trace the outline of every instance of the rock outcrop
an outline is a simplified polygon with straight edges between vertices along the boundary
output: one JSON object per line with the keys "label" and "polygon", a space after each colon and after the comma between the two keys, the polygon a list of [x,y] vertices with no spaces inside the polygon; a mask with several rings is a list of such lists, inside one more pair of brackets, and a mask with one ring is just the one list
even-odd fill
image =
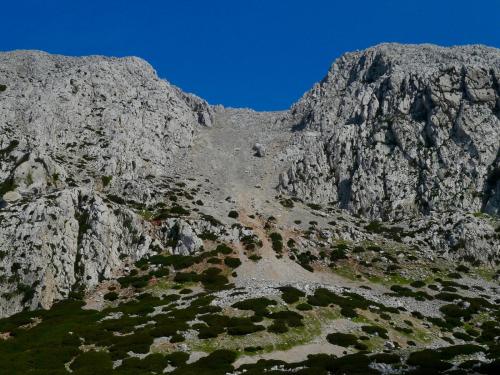
{"label": "rock outcrop", "polygon": [[373,218],[395,219],[417,214],[428,214],[434,211],[459,210],[470,212],[486,212],[497,216],[500,209],[500,52],[495,49],[479,46],[444,48],[428,45],[410,45],[384,44],[360,52],[348,53],[335,62],[325,78],[292,107],[291,114],[297,134],[296,142],[303,151],[298,153],[290,169],[280,176],[280,190],[321,203],[331,202],[353,213]]}
{"label": "rock outcrop", "polygon": [[100,196],[87,189],[74,188],[61,190],[26,202],[21,201],[11,205],[0,214],[0,264],[2,271],[2,283],[0,283],[0,316],[11,314],[22,308],[50,307],[53,302],[68,297],[70,292],[78,292],[92,286],[105,279],[117,277],[125,262],[137,260],[148,252],[152,239],[147,234],[147,225],[130,211],[105,203]]}
{"label": "rock outcrop", "polygon": [[[141,59],[92,57],[74,58],[29,51],[0,53],[0,203],[0,251],[1,281],[0,286],[0,316],[9,315],[23,308],[49,307],[53,302],[67,297],[71,291],[84,290],[107,278],[117,277],[126,262],[133,262],[151,251],[153,226],[126,205],[126,198],[149,203],[164,183],[162,177],[171,175],[170,166],[178,150],[189,147],[198,129],[212,126],[212,110],[205,101],[184,92],[157,77],[151,66]],[[114,201],[104,200],[108,194]],[[150,179],[160,179],[157,185]],[[182,239],[189,242],[187,233]]]}
{"label": "rock outcrop", "polygon": [[110,186],[117,190],[126,189],[130,194],[142,197],[148,194],[148,188],[141,183],[147,177],[169,175],[168,169],[178,150],[189,147],[198,128],[212,125],[212,109],[201,99],[185,93],[158,77],[150,65],[138,58],[116,58],[94,57],[73,58],[37,52],[21,51],[0,54],[0,82],[4,88],[0,95],[0,196],[13,188],[21,194],[40,193],[69,186]]}

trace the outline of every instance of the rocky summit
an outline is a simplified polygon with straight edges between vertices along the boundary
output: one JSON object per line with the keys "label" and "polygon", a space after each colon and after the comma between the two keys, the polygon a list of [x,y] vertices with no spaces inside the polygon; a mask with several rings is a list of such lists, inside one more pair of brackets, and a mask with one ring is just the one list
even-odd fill
{"label": "rocky summit", "polygon": [[287,111],[267,112],[213,106],[159,78],[150,64],[138,58],[68,57],[33,51],[0,52],[0,374],[81,374],[355,374],[500,374],[500,50],[483,46],[440,47],[432,45],[384,44],[344,55],[334,62],[326,76]]}

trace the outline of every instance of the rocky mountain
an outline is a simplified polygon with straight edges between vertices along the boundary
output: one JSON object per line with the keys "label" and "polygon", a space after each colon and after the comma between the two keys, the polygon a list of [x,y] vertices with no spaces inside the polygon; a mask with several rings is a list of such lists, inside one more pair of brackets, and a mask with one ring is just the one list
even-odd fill
{"label": "rocky mountain", "polygon": [[355,214],[375,218],[400,218],[410,215],[452,210],[498,214],[499,207],[500,85],[500,55],[497,50],[479,46],[444,48],[429,45],[417,46],[381,45],[364,51],[347,54],[334,63],[325,78],[292,107],[291,113],[297,124],[295,129],[314,140],[308,143],[308,150],[281,179],[281,186],[284,190],[322,203],[333,202]]}
{"label": "rocky mountain", "polygon": [[[289,368],[313,370],[318,362],[306,362],[308,354],[317,355],[324,346],[334,345],[325,355],[361,355],[370,373],[397,373],[392,363],[373,364],[364,352],[395,351],[405,359],[400,372],[422,364],[411,360],[413,350],[467,343],[482,346],[453,349],[472,355],[478,366],[490,366],[498,354],[497,335],[490,339],[486,332],[500,329],[490,322],[498,317],[498,288],[500,253],[500,50],[482,46],[446,47],[386,44],[344,55],[334,62],[327,75],[286,112],[262,112],[212,106],[158,78],[151,65],[138,58],[66,57],[31,51],[0,52],[0,318],[0,351],[9,359],[0,366],[16,366],[21,374],[32,368],[28,359],[17,362],[11,343],[37,357],[47,348],[26,341],[29,335],[42,338],[53,323],[73,328],[53,336],[54,344],[73,348],[57,355],[64,368],[78,373],[80,365],[112,361],[115,369],[132,365],[131,373],[160,373],[144,367],[149,360],[182,375],[187,353],[195,364],[201,353],[212,353],[214,348],[242,350],[239,367],[260,359],[305,360]],[[348,336],[323,336],[323,330],[357,332],[362,322],[372,324],[362,332],[377,337],[365,345]],[[235,314],[202,317],[201,307],[216,313]],[[93,360],[88,348],[105,348]],[[254,311],[253,321],[234,310]],[[117,343],[124,334],[140,341]],[[332,359],[331,369],[346,369]],[[389,313],[399,326],[389,325]],[[453,358],[447,351],[439,361]],[[61,310],[67,321],[57,321]]]}

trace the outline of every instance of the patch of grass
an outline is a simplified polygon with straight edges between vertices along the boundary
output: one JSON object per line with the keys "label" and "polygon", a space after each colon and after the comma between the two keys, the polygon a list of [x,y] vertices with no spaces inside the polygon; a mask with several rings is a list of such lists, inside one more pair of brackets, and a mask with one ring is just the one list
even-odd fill
{"label": "patch of grass", "polygon": [[356,280],[357,278],[357,274],[353,268],[349,265],[337,265],[331,270],[335,273],[338,274],[338,275],[350,280]]}

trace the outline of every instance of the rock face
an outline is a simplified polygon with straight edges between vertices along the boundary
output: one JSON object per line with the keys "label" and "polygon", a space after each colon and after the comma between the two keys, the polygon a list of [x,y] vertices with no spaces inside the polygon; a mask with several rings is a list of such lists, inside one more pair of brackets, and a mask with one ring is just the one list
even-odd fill
{"label": "rock face", "polygon": [[106,279],[116,277],[123,266],[125,260],[134,261],[146,254],[152,241],[151,237],[147,235],[147,225],[129,210],[121,209],[105,203],[103,199],[89,190],[76,188],[66,189],[34,199],[28,203],[12,205],[0,215],[0,264],[2,268],[2,282],[0,286],[0,317],[19,311],[21,307],[35,308],[40,307],[49,308],[53,302],[67,297],[71,291],[79,291]]}
{"label": "rock face", "polygon": [[354,213],[373,218],[395,218],[454,209],[474,212],[483,211],[498,215],[500,207],[500,51],[480,46],[445,48],[428,45],[410,46],[386,44],[363,51],[346,54],[335,62],[325,78],[292,107],[291,112],[297,133],[296,143],[302,145],[305,151],[299,153],[291,168],[280,176],[280,188],[284,191],[322,203],[331,202]]}
{"label": "rock face", "polygon": [[[164,182],[155,184],[149,179],[171,175],[170,166],[178,150],[190,147],[194,136],[200,128],[212,126],[212,110],[203,100],[185,93],[157,77],[151,66],[138,58],[121,59],[98,57],[72,58],[37,52],[0,53],[0,199],[0,208],[0,259],[1,272],[0,295],[0,316],[9,315],[23,308],[49,307],[53,302],[66,297],[72,291],[84,290],[104,279],[116,277],[126,261],[133,262],[148,253],[154,228],[126,206],[124,197],[149,202]],[[105,201],[104,191],[115,198],[115,202]],[[189,243],[188,232],[181,241]],[[185,251],[194,250],[196,243]]]}
{"label": "rock face", "polygon": [[[200,126],[211,126],[212,109],[202,100],[185,93],[157,77],[151,66],[139,58],[114,58],[94,57],[74,58],[51,55],[39,52],[13,52],[0,54],[0,79],[5,88],[0,94],[0,179],[3,183],[0,193],[8,191],[10,186],[15,185],[20,193],[43,192],[52,187],[106,185],[110,183],[117,188],[131,181],[138,181],[133,185],[141,185],[141,181],[148,176],[164,175],[177,151],[191,145],[194,134]],[[136,187],[137,194],[147,194],[147,189]]]}

